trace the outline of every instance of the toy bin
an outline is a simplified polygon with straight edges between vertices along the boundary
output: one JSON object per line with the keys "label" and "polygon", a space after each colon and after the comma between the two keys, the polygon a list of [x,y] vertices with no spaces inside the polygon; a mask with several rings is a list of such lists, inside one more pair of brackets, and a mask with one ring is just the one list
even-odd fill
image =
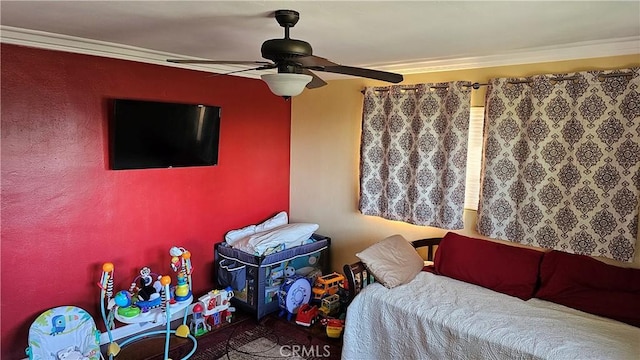
{"label": "toy bin", "polygon": [[264,256],[256,256],[230,247],[225,241],[215,245],[215,264],[216,278],[220,287],[232,286],[235,296],[231,299],[233,306],[255,314],[258,320],[266,315],[280,310],[277,294],[286,277],[299,276],[307,277],[312,285],[318,275],[329,272],[330,262],[330,238],[323,235],[313,234],[309,243]]}

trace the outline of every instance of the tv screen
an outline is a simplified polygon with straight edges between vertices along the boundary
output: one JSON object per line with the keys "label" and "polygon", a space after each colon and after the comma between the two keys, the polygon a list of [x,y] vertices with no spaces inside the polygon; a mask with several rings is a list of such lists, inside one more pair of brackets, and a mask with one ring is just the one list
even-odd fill
{"label": "tv screen", "polygon": [[110,124],[110,167],[116,170],[127,169],[162,168],[217,165],[220,123],[220,107],[202,105],[122,99],[114,99],[113,104],[113,111]]}

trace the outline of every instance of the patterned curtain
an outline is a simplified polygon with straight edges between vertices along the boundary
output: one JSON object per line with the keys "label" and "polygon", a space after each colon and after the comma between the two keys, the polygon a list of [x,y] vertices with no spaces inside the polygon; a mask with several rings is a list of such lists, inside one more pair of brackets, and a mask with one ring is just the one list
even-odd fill
{"label": "patterned curtain", "polygon": [[470,106],[470,88],[463,82],[421,84],[410,87],[394,86],[383,88],[365,88],[361,146],[360,181],[360,197],[359,208],[362,213],[419,225],[432,226],[447,229],[463,229],[463,217],[468,129]]}
{"label": "patterned curtain", "polygon": [[[570,74],[534,76],[525,82],[512,79],[492,79],[487,95],[485,133],[485,159],[480,203],[478,213],[478,232],[489,237],[574,253],[608,257],[623,261],[632,261],[637,238],[640,183],[640,105],[638,68],[609,72],[595,71]],[[625,72],[628,76],[611,76]]]}

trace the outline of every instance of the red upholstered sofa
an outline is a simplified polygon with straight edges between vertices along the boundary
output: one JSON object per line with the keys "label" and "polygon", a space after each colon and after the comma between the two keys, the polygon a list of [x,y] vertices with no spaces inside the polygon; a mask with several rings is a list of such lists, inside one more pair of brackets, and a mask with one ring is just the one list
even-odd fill
{"label": "red upholstered sofa", "polygon": [[512,246],[464,236],[450,232],[443,239],[435,256],[435,273],[478,285],[525,300],[536,297],[590,313],[617,320],[640,327],[640,269],[624,268],[606,264],[588,256],[573,254],[554,250],[547,252]]}

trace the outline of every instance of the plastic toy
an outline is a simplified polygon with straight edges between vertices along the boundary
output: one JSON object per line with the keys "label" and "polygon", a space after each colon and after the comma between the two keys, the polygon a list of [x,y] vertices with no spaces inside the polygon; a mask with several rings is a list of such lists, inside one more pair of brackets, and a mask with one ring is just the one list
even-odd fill
{"label": "plastic toy", "polygon": [[[137,292],[139,299],[143,301],[151,301],[156,299],[160,297],[159,295],[162,288],[160,281],[160,275],[151,272],[150,268],[144,266],[140,271],[140,275],[137,276],[132,283],[129,289],[129,293]],[[141,282],[140,283],[140,287],[137,286],[137,281]],[[158,279],[154,282],[154,277]]]}
{"label": "plastic toy", "polygon": [[335,319],[324,319],[320,322],[324,325],[326,325],[326,332],[328,337],[333,338],[338,338],[341,336],[344,326],[344,322],[343,320]]}
{"label": "plastic toy", "polygon": [[340,302],[340,297],[337,293],[324,298],[321,301],[321,307],[319,308],[319,312],[326,317],[334,315],[340,310],[341,303]]}
{"label": "plastic toy", "polygon": [[303,304],[308,303],[311,297],[311,287],[309,282],[306,278],[296,275],[293,277],[285,279],[278,292],[279,305],[281,309],[279,316],[283,316],[287,313],[287,320],[290,321],[293,315],[297,313],[299,307]]}
{"label": "plastic toy", "polygon": [[171,264],[173,271],[178,273],[177,278],[178,283],[175,290],[175,301],[184,301],[191,298],[191,279],[192,269],[190,260],[191,256],[190,252],[180,247],[172,247],[170,250],[170,255],[172,255]]}
{"label": "plastic toy", "polygon": [[[143,267],[140,271],[140,275],[135,278],[128,291],[124,290],[120,291],[114,296],[113,292],[114,266],[111,262],[103,264],[102,278],[98,284],[101,289],[101,313],[109,339],[109,344],[106,351],[111,360],[120,352],[121,348],[142,338],[157,335],[165,335],[164,359],[168,359],[170,334],[174,334],[179,337],[188,338],[193,342],[193,349],[181,360],[186,360],[194,354],[197,347],[197,340],[191,334],[186,322],[189,306],[193,300],[191,289],[191,265],[190,260],[191,254],[183,248],[172,247],[170,251],[172,269],[177,272],[178,284],[173,290],[170,288],[171,276],[161,276],[152,272],[148,267]],[[150,322],[162,324],[166,324],[165,330],[150,331],[138,334],[125,340],[120,344],[114,342],[111,330],[115,327],[114,318],[123,323],[135,323]],[[184,310],[183,323],[175,330],[171,330],[171,314]],[[106,310],[110,310],[108,316]]]}
{"label": "plastic toy", "polygon": [[308,327],[315,323],[319,315],[318,311],[318,307],[315,305],[312,306],[308,304],[302,304],[298,309],[296,317],[296,324]]}
{"label": "plastic toy", "polygon": [[313,289],[312,288],[314,301],[319,301],[323,298],[330,295],[337,293],[339,289],[343,286],[345,280],[344,276],[334,271],[333,273],[321,276],[316,278]]}
{"label": "plastic toy", "polygon": [[231,287],[227,287],[226,289],[220,290],[212,290],[198,299],[198,303],[202,309],[202,316],[206,319],[207,330],[209,330],[213,327],[219,327],[225,322],[231,322],[232,318],[232,314],[235,310],[231,305],[230,301],[234,294]]}
{"label": "plastic toy", "polygon": [[206,324],[206,320],[202,313],[203,309],[202,304],[198,303],[193,307],[193,313],[192,318],[190,324],[190,332],[195,336],[200,336],[206,333],[210,330]]}

